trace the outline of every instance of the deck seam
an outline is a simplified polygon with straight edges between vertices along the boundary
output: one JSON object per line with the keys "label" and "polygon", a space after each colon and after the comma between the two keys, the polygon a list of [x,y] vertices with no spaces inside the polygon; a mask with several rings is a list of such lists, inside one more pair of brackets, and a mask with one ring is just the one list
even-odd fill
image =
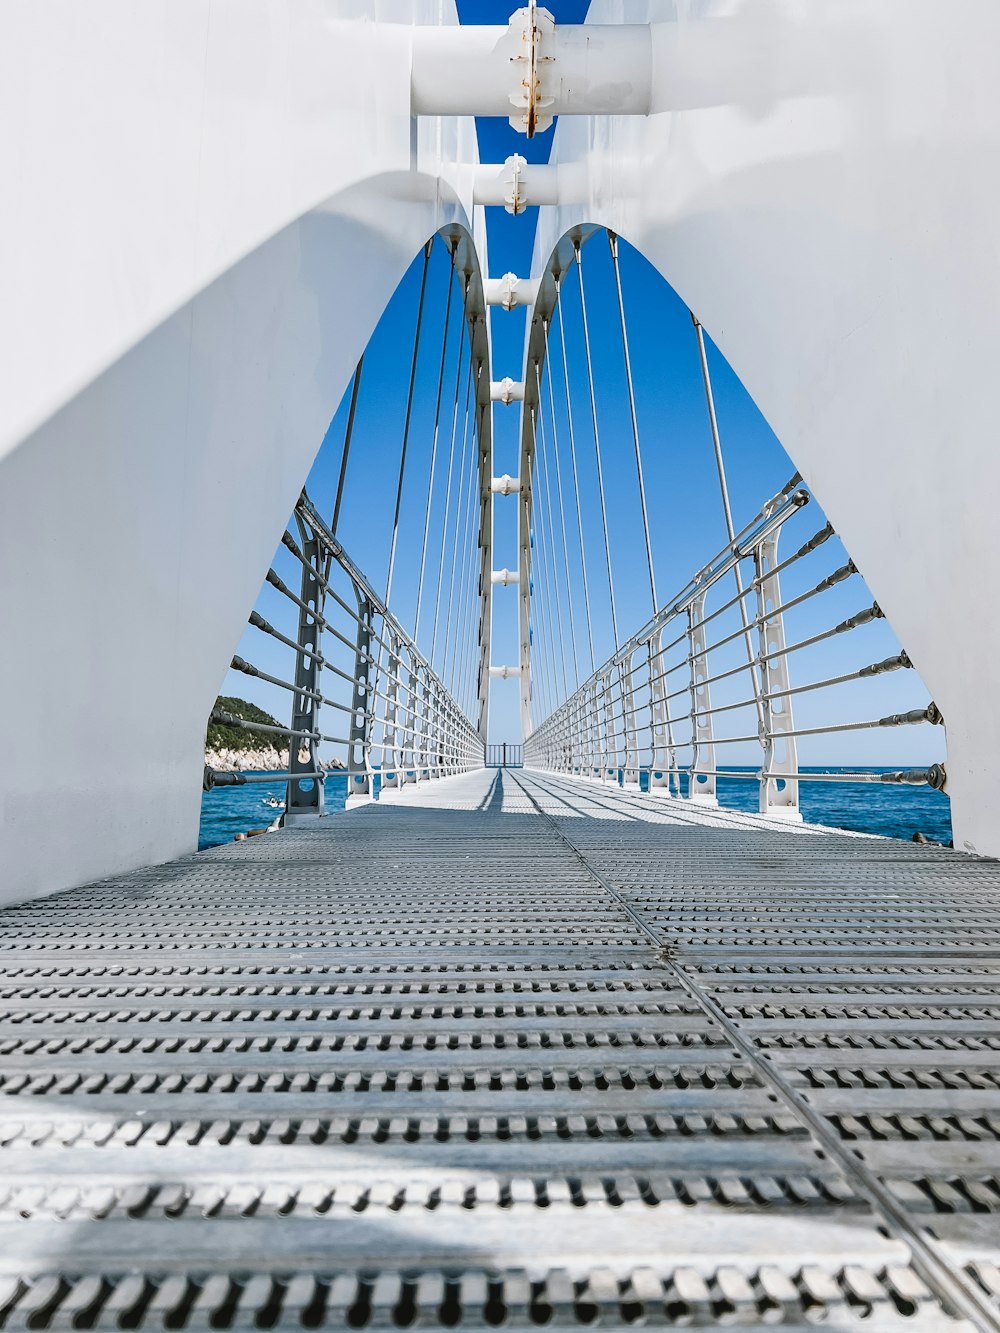
{"label": "deck seam", "polygon": [[623,909],[658,951],[658,958],[709,1017],[713,1018],[755,1069],[765,1084],[773,1089],[806,1126],[845,1175],[858,1186],[896,1233],[911,1249],[914,1266],[942,1302],[986,1330],[1000,1330],[1000,1321],[980,1291],[939,1252],[937,1246],[916,1228],[880,1181],[849,1153],[845,1153],[843,1143],[826,1123],[733,1023],[720,1005],[691,978],[661,939],[599,870],[590,864],[586,854],[517,777],[517,785],[539,813],[548,820],[555,833],[572,850],[589,874]]}

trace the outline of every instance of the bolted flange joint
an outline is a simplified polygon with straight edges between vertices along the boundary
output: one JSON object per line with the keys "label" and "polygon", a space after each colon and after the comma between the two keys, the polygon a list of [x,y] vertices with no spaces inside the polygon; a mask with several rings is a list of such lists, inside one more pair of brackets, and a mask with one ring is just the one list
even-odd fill
{"label": "bolted flange joint", "polygon": [[491,401],[498,402],[508,405],[515,401],[524,401],[524,383],[515,381],[508,376],[498,382],[491,382]]}
{"label": "bolted flange joint", "polygon": [[491,478],[491,490],[493,494],[508,496],[513,493],[517,493],[521,490],[519,478],[511,477],[508,473],[498,477]]}

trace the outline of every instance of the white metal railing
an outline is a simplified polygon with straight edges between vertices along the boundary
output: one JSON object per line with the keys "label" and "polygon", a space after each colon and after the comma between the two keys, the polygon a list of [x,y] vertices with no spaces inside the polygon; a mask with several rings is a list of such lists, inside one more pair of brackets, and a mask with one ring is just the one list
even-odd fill
{"label": "white metal railing", "polygon": [[[803,771],[798,760],[798,739],[879,728],[942,723],[935,704],[848,721],[803,725],[794,712],[819,693],[847,688],[912,666],[904,651],[830,675],[793,684],[791,666],[796,657],[816,657],[812,650],[882,620],[881,608],[871,602],[822,624],[822,597],[861,580],[851,560],[815,579],[811,557],[836,536],[829,522],[813,532],[782,560],[778,554],[779,536],[803,522],[811,499],[797,474],[693,579],[537,727],[525,743],[526,765],[643,787],[651,792],[680,796],[684,772],[691,801],[716,805],[718,777],[757,781],[760,812],[797,820],[800,781],[922,783],[944,789],[944,765],[890,772]],[[748,564],[750,576],[734,579],[736,592],[723,591],[722,580]],[[745,772],[733,767],[749,752],[758,756]],[[782,580],[798,585],[790,594],[782,589]]]}
{"label": "white metal railing", "polygon": [[[478,730],[415,643],[346,552],[303,491],[293,516],[296,532],[286,530],[281,540],[301,574],[297,593],[271,567],[265,582],[298,610],[295,634],[284,632],[255,610],[249,617],[250,626],[293,652],[293,679],[270,673],[238,656],[231,663],[233,669],[292,693],[291,723],[287,728],[246,721],[216,710],[209,720],[289,740],[287,819],[323,813],[325,770],[320,759],[320,745],[332,745],[346,770],[349,804],[372,798],[377,774],[382,792],[484,766],[484,746]],[[206,768],[205,788],[274,780],[275,774],[222,773]],[[320,728],[324,708],[340,719],[332,731]],[[455,627],[454,655],[460,652],[460,626]]]}

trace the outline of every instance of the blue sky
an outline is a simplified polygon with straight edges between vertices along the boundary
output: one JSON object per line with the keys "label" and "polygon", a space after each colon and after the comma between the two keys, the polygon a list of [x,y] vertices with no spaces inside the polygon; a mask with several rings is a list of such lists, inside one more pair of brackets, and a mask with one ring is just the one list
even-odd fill
{"label": "blue sky", "polygon": [[[662,604],[724,545],[725,530],[693,327],[684,304],[641,255],[622,243],[621,263],[658,593]],[[390,302],[367,351],[339,534],[347,549],[379,590],[384,588],[422,257],[418,256]],[[583,250],[618,620],[624,638],[649,617],[650,600],[610,249],[601,232]],[[453,682],[461,702],[471,708],[475,622],[473,559],[455,534],[455,498],[467,494],[472,436],[463,437],[465,373],[456,286],[447,346],[419,641],[429,655],[440,568],[443,609],[452,590],[453,627],[449,637],[439,616],[436,663]],[[565,402],[557,373],[555,438],[545,412],[550,471],[554,437],[560,450],[572,589],[566,590],[557,494],[550,490],[555,532],[541,485],[535,499],[535,588],[536,722],[574,681],[568,639],[570,598],[575,612],[578,663],[584,676],[591,670],[580,588],[580,554],[570,480]],[[392,602],[406,629],[413,629],[444,331],[449,259],[438,240],[430,264]],[[709,355],[736,527],[742,526],[790,477],[795,468],[732,371],[711,345]],[[598,661],[608,657],[613,645],[589,396],[583,358],[578,291],[573,281],[564,295],[564,316],[583,503],[581,507]],[[797,726],[819,726],[923,706],[929,697],[914,671],[802,696],[797,703]],[[943,757],[941,730],[922,727],[814,738],[800,743],[800,763],[919,764]],[[794,684],[847,672],[899,651],[888,625],[881,622],[793,657]],[[534,241],[535,209],[516,219],[495,208],[488,215],[490,276],[528,272]],[[857,576],[789,615],[786,633],[794,641],[833,625],[873,601]],[[346,419],[346,400],[338,410],[309,477],[308,490],[324,514],[332,515]],[[492,315],[493,378],[522,378],[524,310]],[[500,162],[513,151],[540,162],[548,159],[552,131],[527,141],[502,121],[479,121],[481,159]],[[495,589],[493,663],[517,661],[517,591]],[[518,473],[519,409],[497,406],[494,412],[494,474]],[[788,572],[783,593],[786,600],[822,579],[847,558],[833,540]],[[490,740],[519,740],[516,681],[493,685]],[[517,567],[516,502],[496,501],[494,567]],[[239,653],[278,675],[289,674],[291,651],[248,630]],[[287,694],[230,672],[224,691],[252,698],[282,718],[288,712]],[[826,521],[815,501],[787,528],[781,554],[789,554]],[[459,3],[462,21],[505,23],[511,4]],[[287,603],[266,586],[258,604],[261,613],[294,635]],[[744,735],[753,719],[736,710],[720,718],[720,727]],[[442,540],[453,420],[456,425],[449,526]],[[729,747],[719,761],[756,763],[757,747]],[[585,3],[550,5],[561,21],[580,21]],[[274,567],[294,587],[295,564],[280,550]],[[736,685],[721,687],[714,702],[739,700],[747,691]],[[566,653],[557,651],[560,620]]]}

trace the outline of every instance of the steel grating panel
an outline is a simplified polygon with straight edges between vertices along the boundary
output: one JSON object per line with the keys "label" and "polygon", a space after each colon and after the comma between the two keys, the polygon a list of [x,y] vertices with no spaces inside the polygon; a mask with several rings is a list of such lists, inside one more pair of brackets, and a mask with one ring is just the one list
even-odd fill
{"label": "steel grating panel", "polygon": [[565,778],[512,772],[465,775],[332,820],[219,849],[0,913],[0,1316],[5,1329],[555,1327],[649,1325],[955,1329],[996,1326],[1000,1284],[1000,1076],[994,864],[884,840],[788,828]]}
{"label": "steel grating panel", "polygon": [[721,1022],[736,1044],[882,1212],[891,1233],[909,1237],[926,1263],[959,1277],[980,1305],[977,1321],[995,1326],[1000,1305],[1000,1031],[995,983],[1000,967],[1000,870],[994,862],[958,855],[945,849],[798,827],[775,827],[751,816],[695,812],[676,801],[644,798],[571,779],[527,775],[523,784],[596,875],[663,947],[673,971]]}

